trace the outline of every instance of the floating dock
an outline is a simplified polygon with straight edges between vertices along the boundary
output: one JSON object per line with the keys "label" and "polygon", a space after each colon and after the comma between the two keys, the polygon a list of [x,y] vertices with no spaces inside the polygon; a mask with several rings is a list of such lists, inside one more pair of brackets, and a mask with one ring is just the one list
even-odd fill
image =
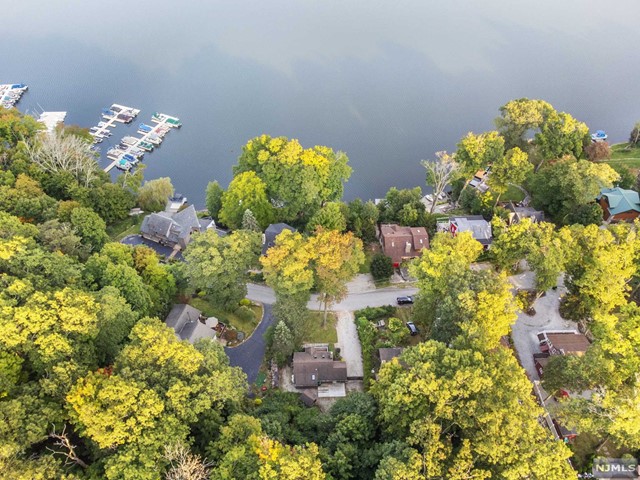
{"label": "floating dock", "polygon": [[99,122],[97,126],[90,128],[90,133],[94,138],[94,143],[101,143],[106,138],[112,135],[111,128],[115,128],[116,123],[131,123],[137,116],[141,110],[117,104],[112,104],[110,108],[103,109],[102,114],[103,121]]}
{"label": "floating dock", "polygon": [[124,137],[118,146],[110,149],[107,153],[107,158],[113,161],[103,171],[108,172],[115,167],[123,170],[128,171],[141,159],[145,152],[150,152],[163,141],[165,135],[173,128],[179,128],[183,125],[178,118],[168,115],[160,113],[153,113],[152,120],[156,125],[152,126],[141,124],[139,128],[138,132],[147,132],[140,138],[128,136]]}
{"label": "floating dock", "polygon": [[28,86],[23,84],[0,84],[0,102],[5,109],[9,109],[14,107],[20,99],[26,90],[28,90]]}

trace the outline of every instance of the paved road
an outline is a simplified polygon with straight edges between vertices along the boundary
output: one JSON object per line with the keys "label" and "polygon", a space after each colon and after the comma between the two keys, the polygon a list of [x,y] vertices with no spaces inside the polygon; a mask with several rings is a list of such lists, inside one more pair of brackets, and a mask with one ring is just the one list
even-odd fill
{"label": "paved road", "polygon": [[[336,311],[354,311],[369,306],[374,306],[395,305],[397,296],[415,295],[419,289],[413,287],[407,288],[396,288],[391,287],[387,288],[367,291],[350,292],[347,298],[341,302],[332,306],[329,310]],[[275,303],[275,295],[272,289],[266,286],[253,284],[248,284],[248,298],[254,301],[269,304]],[[308,304],[308,309],[317,310],[321,309],[317,295],[312,295],[311,299]]]}
{"label": "paved road", "polygon": [[264,357],[266,347],[263,335],[267,329],[273,322],[272,307],[270,304],[263,304],[264,312],[262,320],[252,335],[240,345],[236,347],[224,348],[230,360],[230,365],[241,367],[243,371],[247,374],[249,384],[253,384],[256,380]]}

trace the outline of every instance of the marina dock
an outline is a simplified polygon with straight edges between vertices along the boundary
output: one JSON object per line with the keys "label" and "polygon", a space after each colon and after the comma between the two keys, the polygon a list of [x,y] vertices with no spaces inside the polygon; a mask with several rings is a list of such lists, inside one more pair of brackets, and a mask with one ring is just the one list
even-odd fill
{"label": "marina dock", "polygon": [[23,84],[0,84],[0,102],[5,109],[9,109],[14,107],[28,88],[28,86]]}
{"label": "marina dock", "polygon": [[112,104],[110,108],[103,109],[102,114],[103,121],[99,122],[98,125],[90,128],[90,133],[94,138],[94,143],[101,143],[106,138],[112,135],[111,128],[115,128],[116,122],[121,123],[131,123],[137,116],[141,110],[117,104]]}
{"label": "marina dock", "polygon": [[138,133],[144,135],[140,138],[130,136],[124,137],[119,145],[110,149],[107,153],[107,158],[113,161],[103,171],[108,172],[115,167],[127,171],[131,169],[143,157],[145,152],[150,152],[163,141],[165,135],[173,128],[179,128],[182,124],[178,118],[168,115],[160,113],[154,113],[152,117],[153,126],[141,124],[138,129]]}

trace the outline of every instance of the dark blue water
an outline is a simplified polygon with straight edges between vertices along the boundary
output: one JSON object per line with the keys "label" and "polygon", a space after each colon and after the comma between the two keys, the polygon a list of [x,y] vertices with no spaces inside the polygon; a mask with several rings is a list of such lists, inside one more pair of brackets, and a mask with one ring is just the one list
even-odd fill
{"label": "dark blue water", "polygon": [[117,126],[111,143],[135,131],[137,123],[148,123],[154,110],[179,117],[184,125],[180,131],[172,130],[159,150],[145,157],[147,179],[170,175],[177,190],[202,206],[206,182],[215,179],[226,185],[242,145],[251,137],[264,133],[298,138],[305,147],[320,144],[347,151],[354,172],[346,188],[346,198],[379,198],[392,184],[401,187],[424,186],[424,174],[419,162],[440,150],[453,150],[458,139],[467,132],[489,130],[500,106],[515,97],[543,98],[597,129],[606,129],[612,141],[624,141],[640,114],[638,95],[640,29],[636,26],[640,5],[636,0],[603,3],[589,0],[446,2],[432,0],[378,1],[231,1],[181,2],[163,0],[134,2],[34,1],[20,2],[0,0],[4,19],[0,35],[0,83],[25,82],[31,87],[18,106],[21,111],[68,110],[67,122],[89,127],[98,123],[101,109],[115,102],[143,110],[133,127]]}

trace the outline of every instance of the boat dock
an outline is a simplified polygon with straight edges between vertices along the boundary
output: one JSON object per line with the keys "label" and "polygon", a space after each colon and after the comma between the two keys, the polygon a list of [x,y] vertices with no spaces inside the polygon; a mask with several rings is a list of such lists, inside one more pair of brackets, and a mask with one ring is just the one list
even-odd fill
{"label": "boat dock", "polygon": [[163,141],[165,135],[173,128],[179,128],[182,124],[178,118],[168,115],[160,113],[154,113],[152,117],[153,126],[149,125],[141,124],[138,129],[138,133],[143,134],[141,138],[129,136],[124,137],[119,145],[110,149],[107,153],[107,158],[113,161],[103,171],[108,172],[115,167],[123,170],[128,171],[144,156],[145,152],[150,152]]}
{"label": "boat dock", "polygon": [[90,128],[90,133],[94,138],[94,143],[101,143],[106,138],[112,135],[111,128],[115,128],[117,122],[127,124],[132,122],[141,111],[138,109],[117,104],[112,104],[110,108],[104,108],[101,115],[104,121],[99,122],[98,125]]}
{"label": "boat dock", "polygon": [[23,84],[0,84],[0,102],[5,109],[13,108],[20,99],[24,93],[28,88],[28,86]]}

